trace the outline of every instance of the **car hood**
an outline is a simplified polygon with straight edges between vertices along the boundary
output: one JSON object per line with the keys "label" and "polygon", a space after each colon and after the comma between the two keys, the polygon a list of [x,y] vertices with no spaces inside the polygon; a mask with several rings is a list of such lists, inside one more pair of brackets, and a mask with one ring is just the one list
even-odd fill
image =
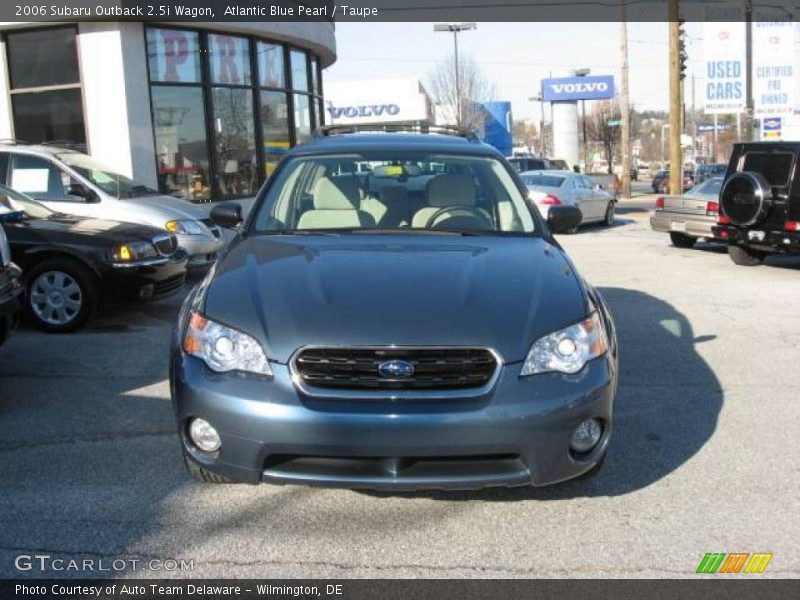
{"label": "car hood", "polygon": [[220,262],[206,292],[203,309],[208,317],[253,335],[264,345],[271,360],[286,363],[300,346],[419,345],[486,346],[498,351],[506,363],[523,360],[532,342],[540,336],[581,320],[587,312],[582,284],[561,250],[541,238],[418,236],[313,235],[309,236],[256,236],[235,241]]}
{"label": "car hood", "polygon": [[209,215],[209,209],[201,205],[192,203],[182,199],[167,195],[152,195],[121,199],[120,202],[129,205],[134,205],[144,207],[153,213],[163,217],[163,221],[172,220],[198,220],[207,219]]}
{"label": "car hood", "polygon": [[115,221],[89,218],[63,214],[54,214],[48,218],[36,219],[27,219],[16,223],[15,232],[29,232],[36,235],[38,240],[57,241],[79,240],[88,245],[97,245],[116,244],[144,240],[151,240],[156,236],[163,236],[166,232],[153,227]]}

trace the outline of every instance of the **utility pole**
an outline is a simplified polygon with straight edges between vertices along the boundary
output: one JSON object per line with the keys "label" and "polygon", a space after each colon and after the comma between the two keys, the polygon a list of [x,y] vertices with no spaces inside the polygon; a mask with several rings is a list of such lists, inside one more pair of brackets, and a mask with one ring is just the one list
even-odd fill
{"label": "utility pole", "polygon": [[696,160],[697,152],[697,130],[696,115],[695,92],[695,75],[692,73],[691,95],[692,93],[691,106],[691,122],[692,144],[692,156],[693,160]]}
{"label": "utility pole", "polygon": [[622,197],[628,200],[631,196],[631,167],[630,144],[630,124],[629,81],[627,22],[627,2],[623,1],[621,8],[620,37],[621,65],[621,142],[622,164]]}
{"label": "utility pole", "polygon": [[461,31],[474,30],[478,26],[474,23],[440,23],[434,25],[434,32],[452,32],[454,40],[454,55],[455,77],[455,86],[456,104],[455,108],[456,116],[456,125],[462,126],[462,103],[460,81],[458,42],[458,35]]}
{"label": "utility pole", "polygon": [[669,28],[669,52],[670,56],[669,73],[670,113],[669,117],[670,131],[670,151],[669,190],[670,194],[678,195],[682,193],[683,173],[683,161],[681,145],[681,113],[680,42],[680,27],[679,0],[669,0],[668,10]]}
{"label": "utility pole", "polygon": [[746,101],[746,132],[745,139],[748,141],[756,141],[754,122],[754,110],[753,87],[752,77],[753,59],[752,25],[753,11],[752,0],[745,0],[745,24],[746,30],[745,67]]}

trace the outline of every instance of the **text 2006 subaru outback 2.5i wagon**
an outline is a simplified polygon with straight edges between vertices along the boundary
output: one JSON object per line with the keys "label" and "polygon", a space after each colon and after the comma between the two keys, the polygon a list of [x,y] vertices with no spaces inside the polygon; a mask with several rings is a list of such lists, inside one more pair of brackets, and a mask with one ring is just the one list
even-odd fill
{"label": "text 2006 subaru outback 2.5i wagon", "polygon": [[581,215],[574,207],[553,207],[545,223],[526,199],[527,189],[498,152],[471,137],[436,133],[347,133],[330,127],[288,155],[264,187],[246,221],[237,205],[218,205],[211,214],[220,225],[239,228],[236,237],[204,281],[191,294],[182,309],[171,355],[171,386],[186,463],[193,477],[210,482],[291,483],[398,490],[429,488],[460,489],[554,483],[597,470],[604,456],[612,427],[612,407],[617,385],[617,347],[614,325],[602,297],[581,278],[551,233],[576,227]]}

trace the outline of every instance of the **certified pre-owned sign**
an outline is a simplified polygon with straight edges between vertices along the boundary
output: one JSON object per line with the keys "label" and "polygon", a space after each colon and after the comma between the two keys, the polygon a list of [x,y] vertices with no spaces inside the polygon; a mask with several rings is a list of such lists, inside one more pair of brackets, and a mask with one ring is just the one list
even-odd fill
{"label": "certified pre-owned sign", "polygon": [[569,101],[603,99],[613,98],[615,93],[613,76],[586,76],[584,77],[577,77],[546,79],[542,81],[543,97],[544,101]]}

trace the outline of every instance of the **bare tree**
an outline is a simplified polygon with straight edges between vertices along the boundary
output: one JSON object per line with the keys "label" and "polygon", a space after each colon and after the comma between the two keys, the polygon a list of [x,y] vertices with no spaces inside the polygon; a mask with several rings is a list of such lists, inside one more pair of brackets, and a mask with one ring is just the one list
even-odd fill
{"label": "bare tree", "polygon": [[483,113],[477,103],[492,101],[495,96],[495,86],[483,74],[474,59],[470,55],[459,54],[458,66],[459,70],[459,85],[457,90],[455,72],[455,59],[453,55],[437,65],[429,76],[429,87],[436,103],[448,112],[447,120],[457,125],[468,129],[481,130],[483,125]]}
{"label": "bare tree", "polygon": [[621,112],[618,100],[611,100],[596,102],[591,114],[586,117],[587,134],[592,141],[598,142],[602,145],[604,157],[608,164],[608,172],[612,174],[614,160],[621,141],[619,122],[621,118]]}

